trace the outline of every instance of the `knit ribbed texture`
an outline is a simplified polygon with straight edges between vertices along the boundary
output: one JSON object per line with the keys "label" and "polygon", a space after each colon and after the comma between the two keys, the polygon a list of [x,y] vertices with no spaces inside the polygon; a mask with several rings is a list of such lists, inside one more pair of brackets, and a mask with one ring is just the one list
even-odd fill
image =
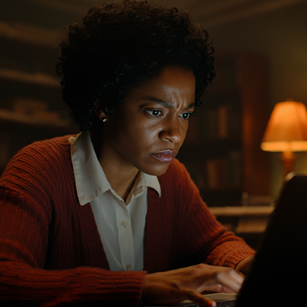
{"label": "knit ribbed texture", "polygon": [[[0,180],[0,303],[30,301],[32,306],[51,306],[88,303],[92,306],[124,304],[128,306],[139,306],[145,272],[111,272],[103,248],[90,205],[80,206],[77,197],[70,155],[70,145],[66,136],[35,143],[21,150],[8,165]],[[228,232],[217,222],[201,199],[197,189],[182,164],[175,159],[166,174],[159,178],[162,190],[162,198],[151,188],[148,192],[148,209],[146,225],[144,269],[149,272],[163,271],[203,262],[211,264],[234,266],[243,259],[251,255],[253,251],[240,239]]]}

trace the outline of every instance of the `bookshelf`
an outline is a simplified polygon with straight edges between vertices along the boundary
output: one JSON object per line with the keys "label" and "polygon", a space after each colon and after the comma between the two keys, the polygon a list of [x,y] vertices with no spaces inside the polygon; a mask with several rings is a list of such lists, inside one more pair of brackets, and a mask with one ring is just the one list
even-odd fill
{"label": "bookshelf", "polygon": [[0,175],[9,161],[21,148],[35,141],[50,138],[61,135],[78,132],[78,128],[74,126],[73,122],[69,117],[69,110],[62,101],[61,94],[60,82],[55,73],[55,67],[58,45],[60,41],[61,34],[56,31],[44,29],[37,27],[4,21],[0,21],[0,42],[1,46],[0,55],[0,86],[1,90],[0,101]]}
{"label": "bookshelf", "polygon": [[183,162],[200,191],[203,198],[209,206],[240,206],[243,192],[253,195],[269,195],[269,156],[260,150],[260,143],[268,119],[267,88],[267,59],[262,55],[246,52],[235,53],[231,52],[225,52],[215,55],[215,63],[217,75],[208,91],[203,96],[203,106],[197,110],[199,116],[191,119],[186,140],[178,155],[178,159]]}

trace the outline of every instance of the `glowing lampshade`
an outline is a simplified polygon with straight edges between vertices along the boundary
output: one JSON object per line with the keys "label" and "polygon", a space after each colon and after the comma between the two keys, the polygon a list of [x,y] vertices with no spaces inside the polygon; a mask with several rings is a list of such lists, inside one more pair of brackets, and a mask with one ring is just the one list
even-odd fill
{"label": "glowing lampshade", "polygon": [[261,145],[261,149],[265,151],[278,152],[282,152],[283,154],[282,158],[287,165],[285,163],[285,173],[291,172],[294,158],[293,151],[307,151],[307,113],[305,105],[301,102],[285,101],[276,104],[273,110],[266,128]]}

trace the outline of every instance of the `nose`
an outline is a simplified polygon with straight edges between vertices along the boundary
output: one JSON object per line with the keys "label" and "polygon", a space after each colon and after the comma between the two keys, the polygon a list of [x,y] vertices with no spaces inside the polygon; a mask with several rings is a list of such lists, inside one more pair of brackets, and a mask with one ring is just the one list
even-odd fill
{"label": "nose", "polygon": [[184,128],[180,123],[178,118],[170,118],[172,119],[167,119],[164,126],[159,135],[160,139],[164,141],[169,141],[167,142],[175,143],[182,142],[184,139],[185,135]]}

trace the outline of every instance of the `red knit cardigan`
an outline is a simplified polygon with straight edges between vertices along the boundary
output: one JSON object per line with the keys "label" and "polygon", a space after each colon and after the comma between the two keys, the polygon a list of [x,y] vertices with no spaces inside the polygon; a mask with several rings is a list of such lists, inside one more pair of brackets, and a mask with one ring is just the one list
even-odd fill
{"label": "red knit cardigan", "polygon": [[241,239],[226,231],[211,214],[202,200],[196,187],[182,164],[176,160],[172,162],[167,172],[159,178],[162,197],[150,188],[148,192],[148,210],[146,220],[144,271],[138,272],[111,272],[96,225],[90,204],[83,206],[79,205],[76,190],[68,140],[68,136],[35,143],[21,150],[8,165],[0,180],[0,303],[11,302],[27,302],[34,306],[52,306],[69,304],[110,305],[124,304],[128,306],[139,306],[145,273],[169,270],[203,262],[210,264],[234,267],[238,262],[254,253]]}

